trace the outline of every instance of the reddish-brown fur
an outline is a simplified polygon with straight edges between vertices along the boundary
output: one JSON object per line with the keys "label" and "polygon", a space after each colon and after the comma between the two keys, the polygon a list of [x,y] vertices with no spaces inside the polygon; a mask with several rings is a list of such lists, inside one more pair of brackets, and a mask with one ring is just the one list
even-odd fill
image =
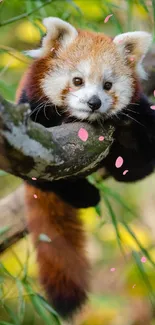
{"label": "reddish-brown fur", "polygon": [[42,89],[40,86],[41,79],[44,77],[45,73],[49,70],[49,66],[51,66],[51,59],[50,55],[43,58],[37,60],[32,63],[32,64],[26,72],[20,82],[19,86],[17,90],[16,97],[16,102],[19,99],[23,88],[26,86],[24,85],[28,85],[27,89],[27,93],[29,98],[35,98],[37,99],[45,97]]}
{"label": "reddish-brown fur", "polygon": [[[29,185],[26,186],[27,217],[29,230],[32,234],[35,245],[36,245],[37,255],[39,265],[40,279],[47,293],[49,300],[60,314],[65,317],[71,314],[82,305],[86,298],[86,293],[88,289],[89,271],[89,264],[86,258],[84,250],[85,238],[80,220],[78,219],[77,212],[72,206],[66,203],[54,193],[44,192]],[[50,52],[45,57],[35,60],[23,78],[18,89],[16,98],[17,102],[25,85],[26,87],[28,98],[37,100],[41,99],[44,100],[45,96],[41,86],[41,82],[45,75],[52,67],[56,60],[56,64],[60,65],[64,63],[73,66],[81,60],[87,57],[88,53],[93,63],[91,69],[92,77],[97,68],[100,76],[100,65],[96,66],[95,59],[99,54],[101,49],[105,48],[105,50],[109,55],[106,60],[109,60],[110,54],[114,52],[117,60],[117,52],[115,46],[110,38],[102,34],[95,35],[95,33],[86,31],[78,31],[79,33],[76,39],[67,49],[63,51],[56,57],[55,51]],[[136,76],[132,76],[134,92],[133,101],[135,100],[139,89],[139,87]],[[118,59],[118,64],[116,64],[116,68],[120,73],[125,74],[126,70]],[[51,242],[44,242],[39,240],[39,234],[46,234],[51,240]],[[68,91],[66,87],[61,93],[62,101]],[[114,106],[116,105],[118,98],[113,93],[114,102]],[[52,43],[56,50],[58,49],[58,43]],[[33,198],[36,193],[37,199]],[[131,67],[135,64],[131,62]],[[102,62],[102,57],[99,58]]]}
{"label": "reddish-brown fur", "polygon": [[[79,309],[85,301],[87,297],[89,278],[89,264],[85,255],[84,247],[85,245],[85,236],[83,231],[81,222],[78,217],[77,210],[70,205],[66,203],[55,194],[44,192],[29,185],[25,185],[26,189],[27,220],[29,230],[32,234],[33,240],[36,247],[38,263],[39,265],[40,280],[47,294],[48,300],[59,313],[62,317],[71,316],[73,312]],[[29,80],[31,80],[31,69],[23,78],[18,89],[16,99],[18,101],[25,83]],[[46,234],[51,240],[51,242],[47,242],[39,241],[39,234]],[[33,65],[34,71],[36,67],[36,75],[33,73],[33,80],[38,78],[41,73],[37,70],[37,63]],[[34,84],[34,88],[28,88],[32,95],[35,90],[35,82]],[[33,198],[36,193],[37,199]]]}
{"label": "reddish-brown fur", "polygon": [[[60,314],[64,316],[80,306],[86,300],[86,292],[88,289],[89,267],[84,250],[85,238],[80,220],[78,218],[76,209],[64,202],[57,196],[53,193],[45,193],[26,184],[26,193],[27,213],[28,227],[32,235],[37,251],[37,256],[39,265],[40,279],[47,293],[49,300]],[[51,240],[51,242],[47,242],[39,241],[39,234],[46,234]],[[34,198],[33,194],[37,194],[37,199]]]}

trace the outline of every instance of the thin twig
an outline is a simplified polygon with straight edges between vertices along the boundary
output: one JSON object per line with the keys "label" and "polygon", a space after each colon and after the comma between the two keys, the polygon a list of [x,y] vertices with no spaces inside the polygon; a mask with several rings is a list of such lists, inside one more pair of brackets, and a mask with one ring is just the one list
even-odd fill
{"label": "thin twig", "polygon": [[42,8],[49,4],[53,1],[55,0],[47,0],[47,1],[38,7],[28,12],[21,15],[17,16],[5,21],[0,23],[0,27],[13,23],[20,20],[28,17],[34,13],[38,11]]}
{"label": "thin twig", "polygon": [[[16,49],[15,51],[15,49],[4,45],[0,45],[0,50],[3,50],[10,54],[11,56],[15,58],[24,63],[28,64],[30,61],[31,60],[27,58],[22,55],[23,56],[22,58],[18,56],[18,53]],[[20,52],[19,55],[21,54]]]}

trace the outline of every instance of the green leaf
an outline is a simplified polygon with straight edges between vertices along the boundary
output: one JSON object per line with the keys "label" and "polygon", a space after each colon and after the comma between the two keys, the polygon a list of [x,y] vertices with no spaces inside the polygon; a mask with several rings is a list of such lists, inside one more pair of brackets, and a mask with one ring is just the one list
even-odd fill
{"label": "green leaf", "polygon": [[67,2],[81,15],[83,15],[83,13],[80,7],[72,0],[66,0],[66,2]]}
{"label": "green leaf", "polygon": [[153,289],[148,277],[146,273],[143,265],[140,259],[140,258],[139,254],[135,251],[133,251],[132,254],[136,262],[137,266],[137,267],[142,278],[145,284],[147,289],[149,289],[150,294],[151,294],[150,298],[151,302],[153,305],[154,307],[155,297],[153,291]]}
{"label": "green leaf", "polygon": [[117,218],[112,207],[112,206],[109,201],[106,195],[104,195],[103,198],[105,203],[107,207],[112,220],[113,225],[115,229],[117,237],[117,241],[121,251],[123,254],[124,255],[125,255],[124,252],[122,244],[122,240],[120,235],[117,223]]}
{"label": "green leaf", "polygon": [[10,317],[11,321],[13,321],[13,324],[16,325],[20,325],[20,323],[18,317],[16,317],[16,315],[12,309],[7,305],[3,303],[3,307],[7,313]]}
{"label": "green leaf", "polygon": [[100,184],[98,187],[99,189],[108,195],[114,198],[116,201],[117,202],[125,209],[131,214],[135,217],[138,218],[138,216],[134,210],[128,206],[128,205],[122,198],[119,194],[107,186],[104,185],[106,184]]}
{"label": "green leaf", "polygon": [[0,325],[14,325],[16,324],[6,322],[0,321]]}
{"label": "green leaf", "polygon": [[15,93],[16,86],[15,85],[11,85],[11,86],[5,83],[4,81],[0,80],[0,85],[1,93],[4,97],[8,99],[13,100]]}
{"label": "green leaf", "polygon": [[14,281],[15,277],[12,275],[11,274],[11,273],[6,269],[4,265],[0,262],[0,271],[4,272],[4,274],[8,276],[9,277],[11,277]]}
{"label": "green leaf", "polygon": [[148,14],[149,12],[148,8],[145,2],[145,0],[139,0],[141,5]]}
{"label": "green leaf", "polygon": [[18,316],[20,324],[22,324],[22,323],[24,319],[25,309],[25,301],[23,295],[23,287],[22,282],[17,279],[16,282],[16,283],[18,290]]}
{"label": "green leaf", "polygon": [[[106,1],[106,5],[109,11],[109,13],[113,15],[111,20],[114,20],[116,28],[117,28],[117,32],[119,33],[123,33],[123,28],[121,23],[117,17],[116,13],[114,12],[111,4],[107,2]],[[104,11],[103,12],[104,14]]]}
{"label": "green leaf", "polygon": [[[28,293],[32,304],[34,308],[40,317],[44,320],[47,325],[61,325],[59,320],[58,319],[55,315],[56,314],[50,313],[50,315],[48,311],[48,314],[45,306],[43,306],[42,300],[39,295],[34,294],[34,292],[28,282],[23,282],[23,284],[25,288]],[[52,322],[53,320],[53,324]]]}
{"label": "green leaf", "polygon": [[141,250],[150,262],[151,263],[153,267],[155,267],[155,263],[154,262],[151,258],[148,252],[141,244],[134,233],[131,229],[128,224],[127,224],[123,221],[121,221],[121,222],[130,234],[134,239],[137,244]]}
{"label": "green leaf", "polygon": [[5,226],[1,228],[0,229],[0,236],[1,236],[7,233],[11,228],[10,226]]}
{"label": "green leaf", "polygon": [[1,170],[0,171],[0,176],[4,176],[8,174],[7,173]]}
{"label": "green leaf", "polygon": [[99,203],[97,206],[95,206],[96,213],[101,217],[101,208]]}
{"label": "green leaf", "polygon": [[[46,310],[50,312],[51,314],[56,316],[57,317],[58,317],[58,313],[53,309],[51,305],[49,305],[45,299],[43,297],[39,296],[39,297],[42,301],[42,303]],[[59,323],[60,325],[60,322]]]}

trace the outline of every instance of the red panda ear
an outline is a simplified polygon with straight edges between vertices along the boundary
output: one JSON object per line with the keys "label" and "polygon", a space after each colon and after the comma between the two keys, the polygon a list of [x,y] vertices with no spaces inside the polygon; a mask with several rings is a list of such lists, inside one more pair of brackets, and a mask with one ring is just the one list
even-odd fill
{"label": "red panda ear", "polygon": [[49,50],[53,47],[54,47],[56,40],[60,45],[61,47],[65,48],[75,39],[78,34],[77,30],[70,24],[58,18],[52,17],[48,17],[43,20],[43,23],[46,28],[47,32],[46,36],[44,37],[42,45],[45,50]]}
{"label": "red panda ear", "polygon": [[150,33],[138,31],[136,32],[130,32],[121,34],[115,37],[113,41],[116,45],[118,49],[121,54],[127,61],[129,64],[129,62],[135,66],[138,74],[141,78],[145,78],[146,74],[142,66],[142,61],[148,51],[152,41],[152,37]]}
{"label": "red panda ear", "polygon": [[38,58],[43,56],[50,52],[51,50],[55,48],[55,46],[58,48],[65,48],[75,39],[78,34],[77,30],[70,24],[58,18],[54,17],[48,17],[43,20],[43,23],[46,28],[46,34],[43,39],[41,48],[28,51],[25,51],[25,55],[26,54],[34,58]]}

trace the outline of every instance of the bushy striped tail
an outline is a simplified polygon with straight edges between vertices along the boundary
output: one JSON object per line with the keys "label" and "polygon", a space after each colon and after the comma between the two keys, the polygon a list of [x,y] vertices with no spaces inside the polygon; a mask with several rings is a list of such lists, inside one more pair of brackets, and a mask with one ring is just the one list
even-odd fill
{"label": "bushy striped tail", "polygon": [[[84,253],[85,238],[81,222],[78,218],[76,209],[63,201],[54,193],[44,192],[30,185],[26,185],[26,199],[28,207],[28,225],[29,229],[32,234],[36,247],[39,266],[40,279],[46,292],[49,301],[55,309],[62,317],[66,318],[73,315],[83,304],[86,300],[87,296],[89,277],[89,264]],[[48,239],[46,242],[38,240],[41,234],[46,235]],[[37,199],[33,198],[36,193]]]}

